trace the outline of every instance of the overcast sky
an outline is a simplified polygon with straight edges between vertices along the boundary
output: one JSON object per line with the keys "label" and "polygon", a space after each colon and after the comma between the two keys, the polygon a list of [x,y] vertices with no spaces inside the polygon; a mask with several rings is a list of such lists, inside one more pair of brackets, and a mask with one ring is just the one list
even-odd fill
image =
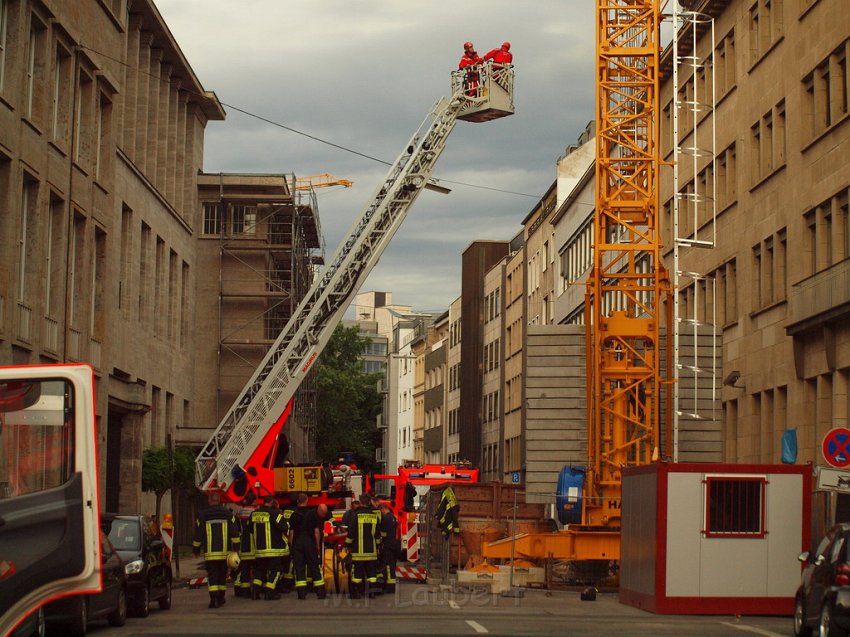
{"label": "overcast sky", "polygon": [[[480,55],[510,40],[515,64],[515,115],[488,123],[458,123],[434,172],[453,192],[447,195],[423,191],[361,291],[392,291],[394,302],[422,310],[444,310],[460,293],[461,253],[474,240],[509,240],[520,230],[522,220],[556,178],[555,163],[594,116],[594,2],[583,0],[490,1],[464,0],[155,0],[158,8],[204,88],[215,92],[227,111],[226,121],[207,124],[204,166],[206,172],[293,173],[298,177],[326,173],[354,181],[354,187],[317,189],[326,254],[329,259],[389,169],[386,165],[308,138],[235,110],[246,111],[281,125],[391,163],[440,97],[449,94],[449,73],[457,67],[464,41],[471,39]],[[459,181],[476,187],[446,183]]]}

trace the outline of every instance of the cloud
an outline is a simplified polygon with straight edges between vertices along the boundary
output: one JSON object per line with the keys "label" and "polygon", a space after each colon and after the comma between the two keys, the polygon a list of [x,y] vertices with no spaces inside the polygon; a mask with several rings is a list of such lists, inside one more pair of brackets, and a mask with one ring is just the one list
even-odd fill
{"label": "cloud", "polygon": [[313,174],[328,173],[354,181],[354,188],[317,190],[320,217],[330,257],[386,174],[388,166],[237,112],[233,107],[383,161],[393,161],[439,97],[449,93],[449,73],[456,68],[464,40],[473,40],[481,54],[509,39],[516,69],[515,115],[485,124],[458,123],[434,172],[453,192],[447,196],[423,192],[363,288],[390,291],[397,302],[421,309],[444,309],[459,294],[461,251],[477,239],[511,240],[521,229],[520,223],[555,179],[555,163],[594,116],[594,3],[539,0],[533,3],[469,0],[465,2],[394,0],[154,0],[202,85],[230,106],[225,122],[211,122],[206,129],[204,167],[206,171]]}

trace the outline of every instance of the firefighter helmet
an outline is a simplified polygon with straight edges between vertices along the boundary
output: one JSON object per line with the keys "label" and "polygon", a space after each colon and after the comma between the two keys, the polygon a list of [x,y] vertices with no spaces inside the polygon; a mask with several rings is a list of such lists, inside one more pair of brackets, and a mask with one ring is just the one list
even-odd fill
{"label": "firefighter helmet", "polygon": [[469,41],[468,41],[464,43],[464,50],[470,50],[474,49],[473,43]]}
{"label": "firefighter helmet", "polygon": [[506,51],[510,50],[510,42],[507,42],[507,41],[502,44],[501,48]]}
{"label": "firefighter helmet", "polygon": [[230,551],[227,556],[227,566],[231,569],[235,569],[239,567],[240,561],[240,557],[238,553],[234,551]]}

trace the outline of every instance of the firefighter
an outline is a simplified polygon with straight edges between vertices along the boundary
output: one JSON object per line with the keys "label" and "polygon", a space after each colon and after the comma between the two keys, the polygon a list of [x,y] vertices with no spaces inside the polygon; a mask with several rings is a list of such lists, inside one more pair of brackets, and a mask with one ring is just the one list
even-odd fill
{"label": "firefighter", "polygon": [[256,507],[246,506],[241,509],[238,519],[241,523],[241,539],[239,551],[240,562],[238,574],[234,582],[234,593],[236,597],[243,597],[250,598],[253,575],[253,565],[255,557],[255,549],[253,533],[250,523],[250,516]]}
{"label": "firefighter", "polygon": [[400,541],[397,535],[398,531],[398,522],[388,504],[380,503],[380,533],[381,539],[379,564],[384,577],[384,592],[394,593],[396,584],[396,564],[397,556],[400,551]]}
{"label": "firefighter", "polygon": [[[285,594],[289,594],[294,587],[295,579],[295,574],[291,551],[292,545],[290,540],[290,555],[284,556],[282,562],[282,575],[278,589]],[[283,509],[283,515],[289,529],[291,530],[292,526],[291,520],[296,508],[291,506],[288,506]]]}
{"label": "firefighter", "polygon": [[360,506],[352,513],[346,541],[351,553],[352,565],[349,587],[350,597],[356,600],[365,594],[369,597],[374,596],[374,588],[377,582],[376,575],[376,568],[379,544],[379,517],[372,508],[370,495],[366,493],[360,495]]}
{"label": "firefighter", "polygon": [[493,63],[494,68],[501,68],[506,64],[511,64],[513,57],[509,50],[511,46],[509,42],[504,42],[499,49],[497,48],[490,51],[484,56],[483,60],[493,60],[494,64]]}
{"label": "firefighter", "polygon": [[298,497],[298,506],[291,519],[290,541],[292,548],[292,559],[295,570],[295,587],[299,601],[307,598],[308,586],[308,579],[319,599],[324,599],[326,595],[325,583],[321,566],[323,554],[323,530],[324,522],[328,515],[328,507],[324,504],[320,504],[314,511],[307,507],[307,495],[302,493]]}
{"label": "firefighter", "polygon": [[466,69],[466,73],[464,79],[465,94],[474,98],[477,94],[479,83],[479,74],[477,67],[482,61],[475,50],[472,42],[464,42],[464,52],[459,62],[458,68],[462,70]]}
{"label": "firefighter", "polygon": [[460,532],[458,521],[460,507],[456,497],[451,487],[446,487],[442,493],[439,505],[436,514],[437,519],[444,536],[448,537],[452,534],[459,534]]}
{"label": "firefighter", "polygon": [[289,548],[287,540],[288,525],[273,496],[267,495],[264,499],[264,504],[251,514],[251,524],[255,548],[254,571],[251,592],[252,599],[259,599],[261,591],[265,599],[270,600],[281,599],[281,594],[275,589],[280,578],[283,558],[289,555]]}
{"label": "firefighter", "polygon": [[210,492],[208,499],[208,506],[196,519],[192,549],[195,556],[203,555],[208,576],[208,590],[210,598],[209,608],[217,608],[225,604],[227,565],[228,552],[237,550],[240,540],[238,523],[232,512],[222,505],[221,494],[217,492]]}

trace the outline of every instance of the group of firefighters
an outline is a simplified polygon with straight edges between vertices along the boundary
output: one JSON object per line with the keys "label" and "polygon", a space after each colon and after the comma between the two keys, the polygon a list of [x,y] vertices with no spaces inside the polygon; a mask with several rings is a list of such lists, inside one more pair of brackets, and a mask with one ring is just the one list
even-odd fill
{"label": "group of firefighters", "polygon": [[326,535],[344,535],[344,542],[348,550],[349,596],[354,599],[395,590],[396,559],[401,546],[397,535],[397,521],[390,507],[368,494],[362,494],[342,516],[341,528],[328,534],[326,528],[333,529],[332,513],[324,503],[310,508],[306,494],[297,494],[295,507],[281,509],[273,496],[266,496],[260,507],[243,509],[237,515],[223,504],[219,493],[214,492],[209,495],[209,506],[197,517],[193,542],[193,553],[204,558],[208,578],[209,608],[217,608],[225,604],[226,581],[229,570],[235,571],[234,589],[236,596],[257,599],[276,600],[294,588],[300,601],[306,598],[310,589],[321,599],[326,597],[323,565]]}
{"label": "group of firefighters", "polygon": [[464,52],[459,62],[458,69],[462,70],[466,69],[464,80],[467,95],[475,96],[480,82],[480,78],[477,67],[485,61],[492,60],[493,78],[498,82],[501,78],[501,74],[506,67],[512,64],[513,58],[510,42],[504,42],[501,47],[492,49],[483,58],[478,55],[472,42],[466,41],[464,45]]}

